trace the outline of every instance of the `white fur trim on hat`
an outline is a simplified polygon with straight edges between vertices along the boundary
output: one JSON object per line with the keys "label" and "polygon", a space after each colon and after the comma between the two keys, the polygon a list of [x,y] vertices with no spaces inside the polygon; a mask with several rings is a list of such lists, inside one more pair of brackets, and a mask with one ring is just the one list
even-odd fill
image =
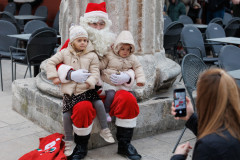
{"label": "white fur trim on hat", "polygon": [[73,129],[74,133],[75,133],[80,136],[85,136],[91,133],[92,130],[93,122],[92,123],[88,128],[77,128],[73,123],[72,127],[73,125]]}
{"label": "white fur trim on hat", "polygon": [[61,64],[59,68],[58,69],[58,74],[59,78],[61,81],[61,83],[66,83],[70,82],[70,80],[66,80],[66,77],[69,70],[73,68],[72,67],[64,64]]}
{"label": "white fur trim on hat", "polygon": [[70,38],[70,44],[72,42],[76,39],[82,37],[88,38],[88,33],[87,32],[83,27],[79,26],[73,26],[69,28],[70,32],[70,36],[69,34]]}
{"label": "white fur trim on hat", "polygon": [[136,127],[137,119],[137,117],[136,117],[132,119],[121,119],[116,117],[116,121],[115,124],[120,127],[131,128],[132,128]]}
{"label": "white fur trim on hat", "polygon": [[95,23],[101,20],[103,20],[105,23],[105,28],[110,28],[112,24],[112,21],[104,17],[98,17],[100,16],[92,17],[87,17],[81,16],[80,19],[80,26],[81,24],[84,28],[84,25],[88,25],[88,23]]}
{"label": "white fur trim on hat", "polygon": [[108,14],[106,12],[100,11],[93,11],[85,13],[84,12],[84,16],[85,18],[94,17],[102,17],[108,19]]}

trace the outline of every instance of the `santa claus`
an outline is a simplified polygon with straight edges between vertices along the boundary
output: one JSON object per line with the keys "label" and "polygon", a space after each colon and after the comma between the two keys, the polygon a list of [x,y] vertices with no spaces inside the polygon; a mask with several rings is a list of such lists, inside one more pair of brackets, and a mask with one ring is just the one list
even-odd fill
{"label": "santa claus", "polygon": [[[117,91],[110,109],[110,115],[116,117],[117,134],[116,135],[118,142],[118,154],[126,156],[130,159],[135,160],[141,159],[141,155],[139,155],[137,151],[131,143],[130,143],[133,135],[133,131],[136,126],[137,118],[139,111],[139,107],[136,98],[130,93],[121,89],[120,91]],[[109,30],[112,24],[111,20],[109,20],[108,15],[106,10],[106,6],[105,1],[99,4],[95,3],[88,3],[85,14],[80,18],[80,25],[88,32],[88,36],[94,46],[96,52],[100,61],[107,53],[115,39],[116,35]],[[89,137],[92,127],[92,122],[95,117],[92,112],[92,105],[82,102],[78,102],[75,107],[72,114],[76,116],[71,117],[73,122],[75,135],[75,140],[76,146],[73,152],[72,157],[74,160],[83,158],[87,153],[87,146]],[[74,71],[71,71],[71,75],[68,74],[71,67],[64,64],[61,64],[58,70],[59,77],[62,83],[68,82],[68,80],[72,80],[76,82],[82,82],[83,78],[86,77],[83,72],[78,70]],[[120,75],[114,74],[112,75],[116,81],[112,82],[116,85],[126,83],[131,83],[134,78],[134,72],[130,70],[128,73],[121,73]],[[95,105],[100,105],[104,106],[103,102],[100,99],[99,102],[92,104]],[[69,40],[67,40],[62,48],[67,47]],[[54,83],[57,84],[56,80]]]}

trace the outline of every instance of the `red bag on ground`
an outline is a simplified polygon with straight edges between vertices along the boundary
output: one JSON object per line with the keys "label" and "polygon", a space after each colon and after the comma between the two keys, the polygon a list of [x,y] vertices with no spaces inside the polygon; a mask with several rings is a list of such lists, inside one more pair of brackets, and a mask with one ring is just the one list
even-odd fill
{"label": "red bag on ground", "polygon": [[62,140],[64,136],[64,135],[59,133],[55,133],[48,136],[41,138],[39,138],[40,142],[39,148],[28,153],[22,156],[19,160],[67,160],[66,156],[64,154],[64,150],[65,144]]}

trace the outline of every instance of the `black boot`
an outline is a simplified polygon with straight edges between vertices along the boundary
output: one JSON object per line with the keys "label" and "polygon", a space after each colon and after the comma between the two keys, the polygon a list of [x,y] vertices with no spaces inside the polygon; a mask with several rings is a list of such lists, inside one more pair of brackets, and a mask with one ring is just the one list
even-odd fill
{"label": "black boot", "polygon": [[78,160],[82,159],[87,155],[88,149],[88,141],[90,137],[90,134],[85,136],[79,136],[76,134],[74,134],[74,140],[76,144],[76,146],[73,151],[72,155],[68,157],[68,160]]}
{"label": "black boot", "polygon": [[121,154],[127,156],[129,159],[134,160],[139,160],[141,159],[141,155],[139,155],[137,151],[131,143],[130,144],[133,134],[133,128],[127,128],[121,127],[117,127],[117,132],[116,136],[118,141],[118,154]]}

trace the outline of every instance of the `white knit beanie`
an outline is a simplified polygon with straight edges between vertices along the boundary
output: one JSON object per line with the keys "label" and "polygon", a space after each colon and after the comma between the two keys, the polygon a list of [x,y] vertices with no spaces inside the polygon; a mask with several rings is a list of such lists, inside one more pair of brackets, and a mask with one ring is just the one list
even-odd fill
{"label": "white knit beanie", "polygon": [[80,26],[71,26],[69,30],[70,30],[70,43],[74,41],[76,39],[82,37],[88,38],[88,34],[84,28]]}

